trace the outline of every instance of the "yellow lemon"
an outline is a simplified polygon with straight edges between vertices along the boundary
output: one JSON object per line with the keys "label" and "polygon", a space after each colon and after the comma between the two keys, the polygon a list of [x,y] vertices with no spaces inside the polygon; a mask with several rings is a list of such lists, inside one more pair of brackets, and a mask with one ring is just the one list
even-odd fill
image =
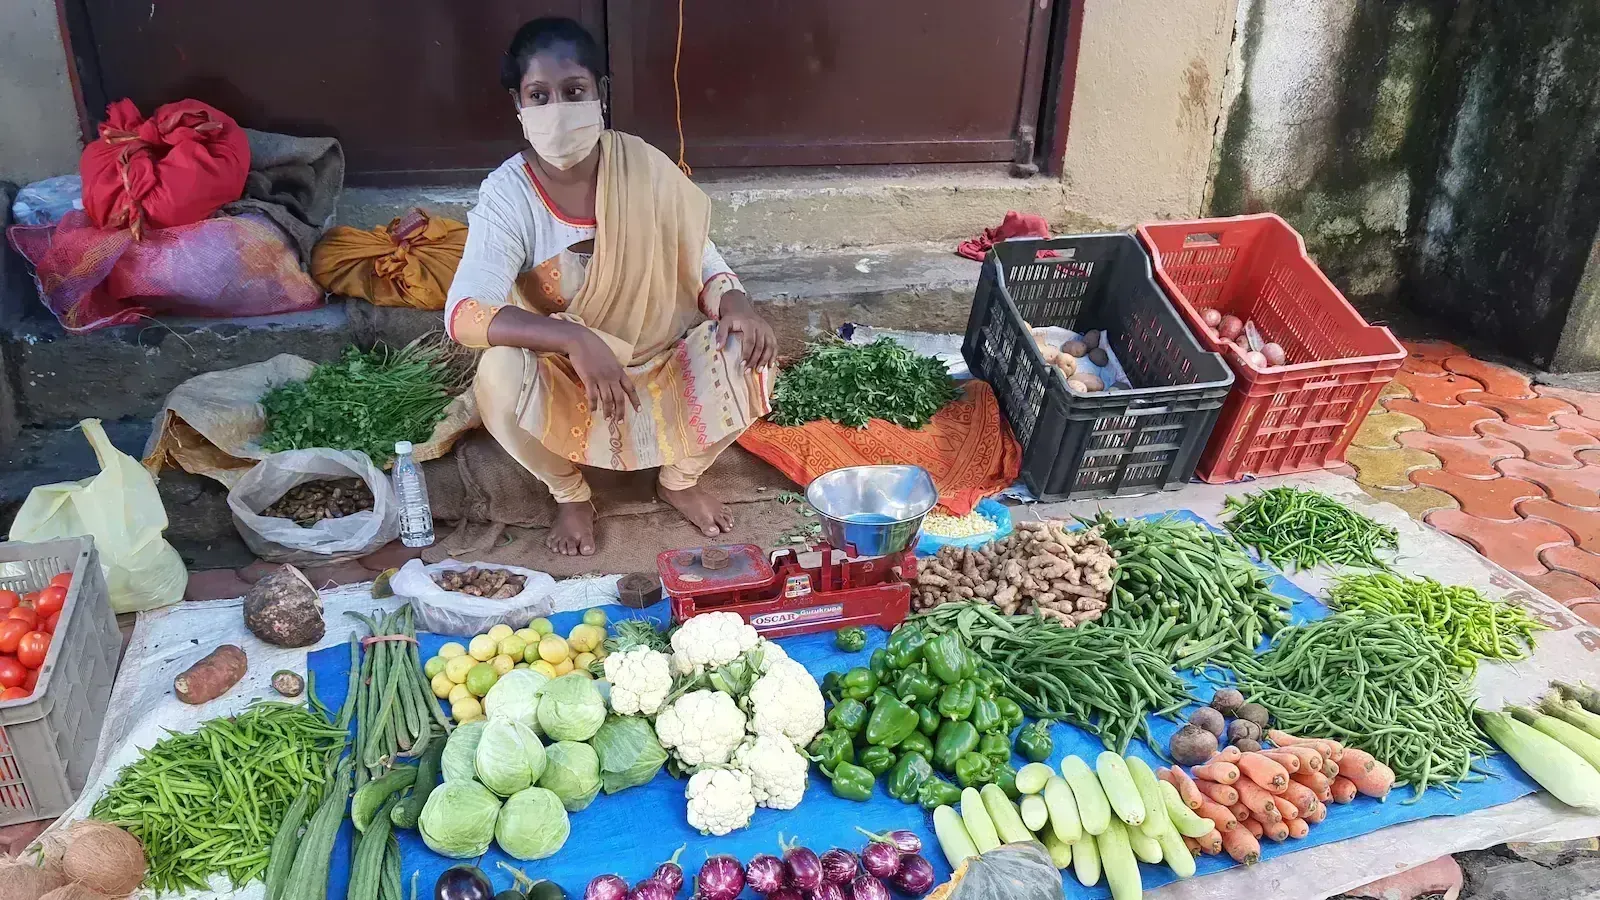
{"label": "yellow lemon", "polygon": [[574,657],[574,666],[575,670],[586,670],[591,663],[595,662],[597,658],[593,653],[587,652],[583,652]]}
{"label": "yellow lemon", "polygon": [[466,680],[468,673],[478,661],[473,657],[464,655],[447,660],[442,673],[454,684],[463,684]]}
{"label": "yellow lemon", "polygon": [[601,645],[595,648],[592,652],[596,660],[604,660],[609,655],[603,642]]}
{"label": "yellow lemon", "polygon": [[483,697],[497,681],[500,674],[492,664],[486,662],[474,665],[468,673],[465,684],[470,692],[477,697]]}
{"label": "yellow lemon", "polygon": [[557,677],[572,673],[575,669],[571,658],[566,658],[555,664],[554,671]]}
{"label": "yellow lemon", "polygon": [[427,677],[431,679],[443,672],[447,661],[444,657],[435,656],[427,660],[424,666],[424,672]]}
{"label": "yellow lemon", "polygon": [[446,660],[466,654],[466,649],[461,643],[452,641],[444,644],[440,647],[437,655]]}
{"label": "yellow lemon", "polygon": [[490,665],[498,675],[502,675],[510,671],[515,667],[516,661],[514,658],[508,655],[501,654],[494,657],[489,661]]}
{"label": "yellow lemon", "polygon": [[539,643],[538,651],[540,658],[553,664],[568,660],[570,653],[567,641],[558,635],[546,634]]}
{"label": "yellow lemon", "polygon": [[549,619],[541,617],[533,619],[529,623],[528,628],[534,631],[542,636],[553,633],[553,626]]}
{"label": "yellow lemon", "polygon": [[513,634],[514,630],[508,625],[501,623],[491,627],[486,635],[498,642]]}
{"label": "yellow lemon", "polygon": [[527,644],[523,639],[513,634],[500,639],[498,647],[499,654],[509,656],[516,660],[523,659]]}
{"label": "yellow lemon", "polygon": [[456,686],[443,672],[439,672],[431,679],[430,684],[433,694],[440,699],[447,699]]}
{"label": "yellow lemon", "polygon": [[525,644],[536,644],[542,635],[531,628],[525,627],[514,632],[516,636],[522,638]]}
{"label": "yellow lemon", "polygon": [[451,704],[451,715],[458,723],[463,724],[483,717],[483,710],[480,701],[474,697],[467,697]]}
{"label": "yellow lemon", "polygon": [[528,663],[524,662],[516,662],[513,668],[516,669],[524,669],[528,668]]}
{"label": "yellow lemon", "polygon": [[498,640],[487,635],[478,635],[471,640],[468,650],[470,656],[480,661],[486,661],[498,654]]}
{"label": "yellow lemon", "polygon": [[557,677],[556,669],[552,664],[541,659],[529,664],[531,670],[539,672],[549,678],[553,678]]}
{"label": "yellow lemon", "polygon": [[452,706],[463,699],[472,698],[471,692],[463,685],[458,684],[453,687],[446,698],[447,702]]}
{"label": "yellow lemon", "polygon": [[585,624],[601,627],[606,626],[608,621],[605,611],[601,608],[596,607],[585,611],[582,617],[582,622]]}

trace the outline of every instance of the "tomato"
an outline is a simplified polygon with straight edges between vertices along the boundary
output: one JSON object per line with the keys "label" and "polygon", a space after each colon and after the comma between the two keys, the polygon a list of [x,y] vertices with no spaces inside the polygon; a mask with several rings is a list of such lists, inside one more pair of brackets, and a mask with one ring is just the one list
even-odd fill
{"label": "tomato", "polygon": [[38,618],[36,610],[30,606],[20,606],[10,610],[7,614],[8,619],[20,620],[26,623],[31,628],[37,625]]}
{"label": "tomato", "polygon": [[14,657],[7,655],[0,655],[0,687],[9,688],[21,686],[25,680],[27,671]]}
{"label": "tomato", "polygon": [[0,590],[0,612],[5,612],[20,605],[21,597],[17,592],[9,590]]}
{"label": "tomato", "polygon": [[70,586],[73,575],[69,572],[64,572],[55,576],[50,580],[49,585],[53,587],[57,587],[66,588]]}
{"label": "tomato", "polygon": [[61,614],[59,611],[48,615],[40,624],[40,629],[52,635],[56,632]]}
{"label": "tomato", "polygon": [[31,629],[26,622],[13,619],[2,619],[0,623],[0,653],[11,654],[15,652],[22,636],[28,633]]}
{"label": "tomato", "polygon": [[37,591],[27,593],[22,596],[22,605],[32,606],[36,605],[41,592]]}
{"label": "tomato", "polygon": [[59,612],[63,606],[66,598],[67,589],[63,587],[51,586],[42,590],[34,605],[36,612],[39,616],[47,616]]}
{"label": "tomato", "polygon": [[5,702],[13,700],[26,698],[31,695],[31,690],[20,686],[8,688],[0,692],[0,702]]}
{"label": "tomato", "polygon": [[43,665],[52,639],[50,634],[38,631],[33,631],[23,636],[18,646],[16,657],[18,662],[29,669],[38,669]]}
{"label": "tomato", "polygon": [[23,686],[30,693],[36,688],[39,677],[39,669],[28,669]]}

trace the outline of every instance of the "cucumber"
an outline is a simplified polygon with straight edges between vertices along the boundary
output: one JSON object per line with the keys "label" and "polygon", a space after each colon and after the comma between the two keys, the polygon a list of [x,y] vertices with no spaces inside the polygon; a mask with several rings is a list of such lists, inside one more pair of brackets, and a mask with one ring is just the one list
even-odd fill
{"label": "cucumber", "polygon": [[1112,810],[1118,818],[1128,825],[1140,826],[1146,818],[1143,803],[1124,759],[1114,752],[1106,751],[1097,756],[1095,772]]}
{"label": "cucumber", "polygon": [[1041,792],[1049,779],[1055,776],[1054,770],[1045,763],[1028,763],[1017,773],[1015,781],[1018,792],[1025,795],[1037,794]]}
{"label": "cucumber", "polygon": [[1071,846],[1060,841],[1047,829],[1041,835],[1041,840],[1053,864],[1059,869],[1066,869],[1071,865],[1073,857],[1073,851]]}
{"label": "cucumber", "polygon": [[1053,776],[1045,785],[1043,796],[1049,815],[1051,831],[1062,843],[1073,844],[1084,837],[1084,826],[1080,819],[1079,809],[1068,783],[1061,778]]}
{"label": "cucumber", "polygon": [[392,824],[399,829],[415,829],[423,807],[431,793],[439,782],[439,775],[446,742],[441,740],[430,744],[422,756],[416,769],[415,779],[411,793],[392,807],[390,815]]}
{"label": "cucumber", "polygon": [[1184,841],[1183,837],[1176,827],[1170,827],[1164,831],[1160,837],[1156,839],[1159,844],[1164,861],[1179,879],[1185,879],[1193,876],[1196,871],[1196,862]]}
{"label": "cucumber", "polygon": [[1023,824],[1031,831],[1035,832],[1048,831],[1047,827],[1049,820],[1048,807],[1043,797],[1035,794],[1023,795],[1020,801],[1020,812]]}
{"label": "cucumber", "polygon": [[1097,837],[1106,831],[1111,814],[1109,801],[1095,774],[1082,759],[1076,756],[1067,756],[1061,764],[1063,777],[1070,788],[1084,833]]}
{"label": "cucumber", "polygon": [[977,788],[967,787],[962,792],[960,804],[961,818],[974,845],[980,854],[996,848],[1002,844],[995,825],[986,810],[982,796]]}
{"label": "cucumber", "polygon": [[1133,756],[1127,756],[1125,762],[1135,787],[1138,791],[1145,817],[1139,828],[1149,837],[1157,839],[1172,828],[1169,818],[1161,813],[1165,807],[1157,787],[1159,781],[1150,767],[1143,759]]}
{"label": "cucumber", "polygon": [[1084,887],[1093,886],[1099,882],[1102,874],[1097,842],[1095,836],[1085,835],[1082,839],[1070,845],[1072,849],[1072,863],[1075,876]]}
{"label": "cucumber", "polygon": [[967,831],[961,816],[952,807],[945,805],[935,809],[933,816],[935,835],[950,867],[956,870],[965,859],[978,856],[978,851]]}
{"label": "cucumber", "polygon": [[1174,828],[1182,837],[1199,838],[1205,836],[1215,827],[1211,821],[1201,817],[1184,804],[1176,788],[1167,782],[1158,782],[1158,791]]}
{"label": "cucumber", "polygon": [[1144,833],[1141,827],[1130,827],[1125,828],[1129,844],[1135,857],[1141,862],[1152,864],[1160,863],[1162,859],[1162,848],[1156,839]]}
{"label": "cucumber", "polygon": [[987,812],[1000,838],[1003,843],[1028,842],[1033,840],[1033,835],[1020,816],[1016,807],[1001,788],[994,784],[988,784],[983,786],[979,792]]}
{"label": "cucumber", "polygon": [[1142,895],[1142,884],[1137,860],[1132,850],[1129,831],[1120,819],[1111,819],[1105,832],[1095,838],[1104,874],[1113,900],[1139,900]]}
{"label": "cucumber", "polygon": [[394,795],[412,786],[418,774],[417,766],[399,766],[382,776],[366,783],[356,790],[351,805],[350,817],[357,831],[364,833],[381,807]]}

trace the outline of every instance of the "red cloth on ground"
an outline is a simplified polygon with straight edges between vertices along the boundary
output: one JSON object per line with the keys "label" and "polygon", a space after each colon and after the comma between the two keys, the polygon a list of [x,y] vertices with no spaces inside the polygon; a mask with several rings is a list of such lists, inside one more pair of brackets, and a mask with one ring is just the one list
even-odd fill
{"label": "red cloth on ground", "polygon": [[1048,222],[1042,216],[1022,213],[1013,210],[1006,213],[1001,223],[997,226],[985,229],[983,233],[960,243],[956,250],[958,255],[981,262],[995,243],[1015,238],[1051,238]]}
{"label": "red cloth on ground", "polygon": [[800,426],[779,426],[763,418],[739,436],[738,443],[802,486],[824,473],[840,467],[881,464],[916,464],[929,471],[939,492],[940,504],[958,515],[968,514],[980,499],[995,494],[1015,481],[1021,466],[1021,448],[1002,418],[992,388],[985,381],[966,381],[963,394],[937,412],[926,426],[916,431],[875,418],[861,430],[817,420]]}
{"label": "red cloth on ground", "polygon": [[160,106],[148,119],[142,117],[133,101],[124,98],[108,106],[107,121],[99,125],[100,138],[86,146],[80,160],[84,209],[94,224],[103,228],[129,228],[137,241],[146,228],[166,228],[196,223],[242,195],[251,158],[247,134],[231,117],[198,100],[184,100]]}

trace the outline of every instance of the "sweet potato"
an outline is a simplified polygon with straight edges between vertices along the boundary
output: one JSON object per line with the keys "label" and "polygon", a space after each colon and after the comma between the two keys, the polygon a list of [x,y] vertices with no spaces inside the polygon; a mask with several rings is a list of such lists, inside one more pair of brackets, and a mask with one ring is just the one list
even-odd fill
{"label": "sweet potato", "polygon": [[220,646],[177,676],[173,683],[174,692],[182,702],[192,705],[202,704],[221,696],[238,683],[247,672],[247,658],[244,650],[237,645],[225,644]]}

